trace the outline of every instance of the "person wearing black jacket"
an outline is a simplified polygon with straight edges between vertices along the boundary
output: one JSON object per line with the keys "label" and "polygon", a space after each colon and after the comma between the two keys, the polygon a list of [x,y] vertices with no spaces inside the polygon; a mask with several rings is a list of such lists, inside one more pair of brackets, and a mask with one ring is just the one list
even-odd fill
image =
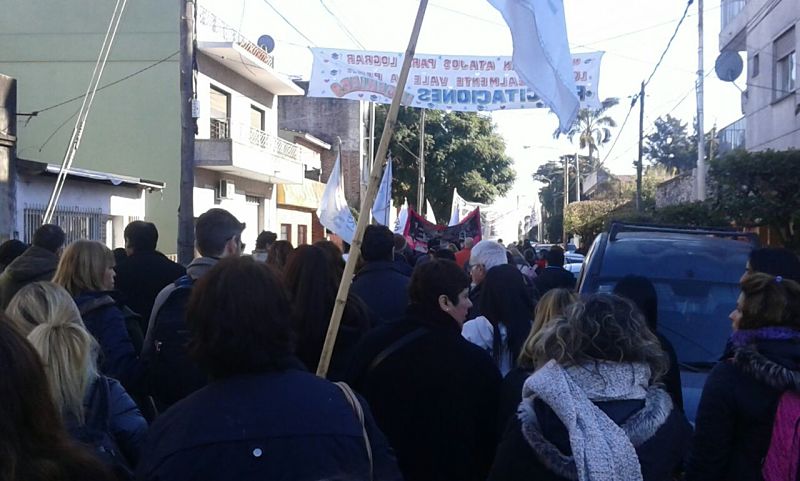
{"label": "person wearing black jacket", "polygon": [[115,284],[116,289],[122,293],[127,304],[132,310],[141,316],[141,321],[140,325],[142,332],[146,332],[147,326],[156,296],[163,288],[182,276],[186,274],[186,268],[170,260],[164,255],[156,250],[158,238],[158,232],[156,227],[153,223],[141,221],[134,221],[126,226],[124,233],[127,255],[123,262],[119,263],[115,266],[116,275]]}
{"label": "person wearing black jacket", "polygon": [[64,231],[58,226],[51,224],[44,224],[34,232],[32,245],[7,266],[0,275],[0,309],[5,309],[16,293],[24,286],[34,282],[51,280],[56,270],[66,237]]}
{"label": "person wearing black jacket", "polygon": [[[294,355],[289,302],[284,285],[273,269],[249,257],[233,257],[220,260],[194,287],[187,311],[191,355],[213,379],[208,385],[178,402],[156,420],[148,435],[137,470],[137,479],[144,481],[168,480],[219,481],[294,480],[298,481],[339,480],[375,480],[398,481],[402,479],[390,447],[376,426],[366,402],[345,396],[343,389],[307,371]],[[363,422],[355,415],[356,402],[363,411]]]}
{"label": "person wearing black jacket", "polygon": [[379,426],[395,449],[400,468],[406,481],[484,481],[495,452],[497,403],[501,378],[497,368],[485,352],[462,337],[460,331],[471,303],[468,297],[469,278],[455,262],[435,259],[416,267],[409,288],[410,304],[403,320],[376,328],[370,332],[358,347],[351,364],[348,381],[369,402]]}
{"label": "person wearing black jacket", "polygon": [[378,225],[369,225],[364,234],[361,252],[365,264],[357,273],[352,284],[351,291],[364,301],[374,316],[374,325],[395,321],[402,317],[408,302],[407,289],[410,280],[409,276],[405,274],[394,260],[394,235],[387,227]]}
{"label": "person wearing black jacket", "polygon": [[788,391],[800,393],[800,284],[785,278],[762,273],[748,273],[741,282],[741,293],[736,307],[731,314],[734,332],[730,340],[725,360],[717,364],[707,378],[698,408],[695,433],[687,466],[686,481],[762,481],[762,463],[769,447],[777,406],[782,394]]}
{"label": "person wearing black jacket", "polygon": [[671,342],[664,336],[657,331],[658,306],[657,293],[653,284],[647,277],[628,275],[619,280],[614,288],[614,294],[632,301],[639,309],[646,319],[648,326],[657,337],[669,359],[669,369],[662,379],[666,390],[670,395],[676,408],[683,411],[683,401],[680,368],[675,350]]}
{"label": "person wearing black jacket", "polygon": [[541,271],[534,280],[534,283],[539,295],[542,296],[551,289],[556,288],[561,288],[574,289],[576,285],[576,280],[573,274],[563,268],[564,264],[564,250],[558,246],[553,246],[547,251],[546,256],[547,267]]}

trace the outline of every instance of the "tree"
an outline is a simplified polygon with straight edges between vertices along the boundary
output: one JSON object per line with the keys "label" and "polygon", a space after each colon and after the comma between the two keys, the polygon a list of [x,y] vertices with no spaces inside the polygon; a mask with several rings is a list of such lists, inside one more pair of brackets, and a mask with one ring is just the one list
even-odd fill
{"label": "tree", "polygon": [[603,231],[605,219],[608,217],[617,205],[613,201],[603,200],[590,200],[568,204],[564,219],[566,231],[577,234],[581,237],[583,243],[587,244],[591,243],[598,234]]}
{"label": "tree", "polygon": [[711,160],[709,176],[716,184],[715,192],[712,197],[716,210],[740,226],[750,227],[757,226],[766,226],[772,228],[786,247],[797,250],[800,246],[800,230],[797,225],[800,220],[800,177],[796,174],[800,163],[800,150],[775,151],[769,150],[761,152],[734,151],[723,157]]}
{"label": "tree", "polygon": [[[425,129],[425,193],[439,219],[449,218],[453,189],[458,188],[459,194],[470,201],[490,203],[510,190],[515,180],[515,172],[512,167],[512,161],[505,153],[505,143],[490,118],[474,113],[427,110]],[[400,109],[394,133],[389,146],[394,161],[393,200],[399,206],[405,197],[415,204],[417,193],[420,109],[404,107]],[[376,137],[380,137],[389,106],[379,105],[376,109]]]}
{"label": "tree", "polygon": [[695,167],[697,156],[697,150],[695,136],[689,136],[687,132],[687,124],[668,114],[663,118],[659,117],[654,123],[656,131],[646,136],[643,149],[643,154],[651,163],[661,165],[673,171],[684,172],[690,170]]}
{"label": "tree", "polygon": [[595,110],[587,109],[581,109],[574,124],[566,135],[571,143],[577,137],[579,149],[588,149],[588,155],[591,166],[593,167],[595,163],[594,153],[599,150],[600,146],[607,143],[611,140],[611,128],[615,128],[617,124],[611,117],[606,115],[607,110],[619,103],[619,98],[609,98],[602,101],[600,108]]}

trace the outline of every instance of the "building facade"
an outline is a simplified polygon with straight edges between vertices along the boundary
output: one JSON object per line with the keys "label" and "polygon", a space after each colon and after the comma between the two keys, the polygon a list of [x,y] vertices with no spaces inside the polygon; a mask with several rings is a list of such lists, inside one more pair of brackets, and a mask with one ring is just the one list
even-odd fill
{"label": "building facade", "polygon": [[[195,88],[198,110],[195,151],[194,217],[215,206],[228,209],[248,225],[242,239],[251,249],[260,230],[279,230],[276,185],[301,185],[306,175],[297,144],[278,137],[278,96],[303,94],[303,90],[275,70],[273,57],[201,4],[197,6],[197,36]],[[179,197],[181,128],[179,78],[179,3],[159,0],[142,0],[128,3],[84,131],[80,148],[74,163],[75,168],[95,172],[113,172],[118,177],[163,180],[163,189],[142,189],[145,218],[159,226],[159,249],[168,254],[176,252]],[[19,128],[15,138],[17,156],[47,165],[59,165],[70,137],[74,114],[86,89],[115,4],[98,0],[75,0],[68,2],[29,1],[6,4],[0,22],[3,39],[0,72],[18,79]],[[37,181],[48,182],[46,175]]]}
{"label": "building facade", "polygon": [[800,147],[800,96],[798,92],[798,76],[797,53],[800,46],[800,32],[797,27],[800,20],[800,3],[796,0],[721,0],[721,29],[719,37],[719,52],[732,51],[741,53],[747,57],[746,83],[748,87],[741,93],[741,100],[744,122],[737,122],[720,131],[721,148],[743,147],[751,151],[759,151],[768,149],[781,150]]}

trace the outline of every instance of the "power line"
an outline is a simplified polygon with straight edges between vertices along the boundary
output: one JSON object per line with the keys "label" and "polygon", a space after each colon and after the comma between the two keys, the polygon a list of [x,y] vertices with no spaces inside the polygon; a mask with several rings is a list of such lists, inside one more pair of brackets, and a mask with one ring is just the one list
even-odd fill
{"label": "power line", "polygon": [[644,83],[645,87],[649,84],[665,57],[670,48],[672,43],[677,35],[680,28],[688,13],[688,11],[694,0],[689,0],[684,11],[682,16],[678,22],[674,31],[659,59],[657,63],[649,77]]}
{"label": "power line", "polygon": [[262,0],[266,4],[279,16],[296,32],[310,44],[316,48],[316,44],[311,40],[291,22],[274,6],[272,4],[269,0]]}
{"label": "power line", "polygon": [[319,0],[324,9],[333,17],[336,22],[339,26],[345,33],[357,46],[363,50],[366,50],[366,48],[339,18],[336,14],[335,15],[327,5],[324,0]]}
{"label": "power line", "polygon": [[[120,83],[157,66],[167,61],[179,53],[179,51],[176,51],[171,54],[145,67],[119,79],[104,85],[98,88],[97,91],[100,91]],[[87,94],[82,94],[47,107],[27,113],[17,113],[18,116],[22,116],[35,117],[42,113],[75,101],[84,98]]]}

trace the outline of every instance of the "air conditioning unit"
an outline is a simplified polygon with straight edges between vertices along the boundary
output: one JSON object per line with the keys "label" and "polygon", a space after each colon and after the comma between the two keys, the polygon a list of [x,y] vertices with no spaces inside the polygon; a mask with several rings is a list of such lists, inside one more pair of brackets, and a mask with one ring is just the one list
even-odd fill
{"label": "air conditioning unit", "polygon": [[235,192],[235,187],[234,183],[228,180],[222,179],[219,183],[217,191],[217,200],[229,199],[233,199]]}

